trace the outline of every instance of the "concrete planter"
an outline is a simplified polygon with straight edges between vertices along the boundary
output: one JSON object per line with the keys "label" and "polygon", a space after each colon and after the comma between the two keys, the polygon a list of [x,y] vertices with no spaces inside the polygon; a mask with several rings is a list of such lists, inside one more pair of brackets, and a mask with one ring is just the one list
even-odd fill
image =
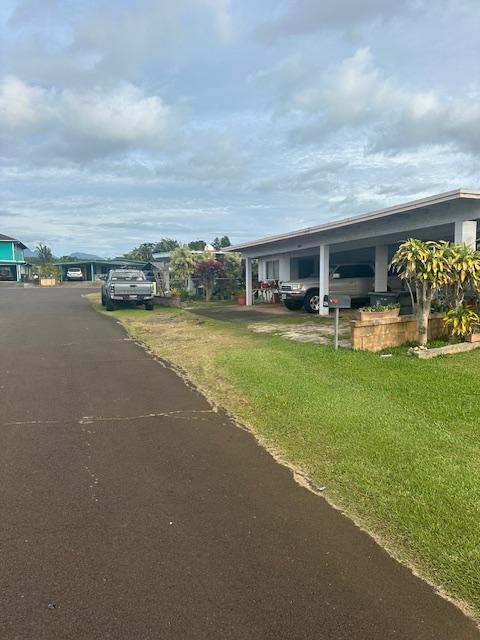
{"label": "concrete planter", "polygon": [[472,334],[467,334],[465,337],[465,341],[471,343],[475,343],[480,342],[480,333],[470,333]]}
{"label": "concrete planter", "polygon": [[43,286],[55,286],[59,283],[58,282],[55,278],[50,278],[42,277],[40,280],[40,285]]}
{"label": "concrete planter", "polygon": [[356,312],[355,319],[362,321],[377,320],[397,318],[399,316],[400,308],[391,309],[391,310],[375,312],[367,311],[360,311]]}

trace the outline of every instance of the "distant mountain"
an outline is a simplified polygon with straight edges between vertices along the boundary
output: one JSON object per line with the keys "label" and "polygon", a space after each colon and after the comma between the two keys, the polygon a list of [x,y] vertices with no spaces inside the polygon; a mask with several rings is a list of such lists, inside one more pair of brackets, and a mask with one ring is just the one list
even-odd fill
{"label": "distant mountain", "polygon": [[24,257],[29,258],[33,257],[37,257],[37,252],[29,249],[25,249],[24,252]]}
{"label": "distant mountain", "polygon": [[80,252],[75,252],[70,254],[69,253],[70,257],[76,258],[80,260],[99,260],[103,259],[101,257],[97,255]]}

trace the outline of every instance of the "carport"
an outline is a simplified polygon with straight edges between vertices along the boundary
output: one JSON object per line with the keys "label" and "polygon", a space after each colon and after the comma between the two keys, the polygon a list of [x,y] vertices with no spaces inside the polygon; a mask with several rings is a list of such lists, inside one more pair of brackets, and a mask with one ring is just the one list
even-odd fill
{"label": "carport", "polygon": [[143,269],[146,263],[142,261],[137,261],[126,259],[116,259],[112,260],[96,260],[78,261],[56,262],[55,265],[60,269],[60,280],[65,281],[68,268],[81,268],[83,275],[85,281],[96,281],[100,275],[108,274],[111,269],[125,268],[130,267],[136,269]]}
{"label": "carport", "polygon": [[[252,305],[252,260],[258,259],[258,279],[287,281],[318,274],[320,301],[329,293],[329,277],[331,266],[341,264],[373,264],[375,271],[374,292],[387,292],[388,263],[401,242],[411,237],[424,240],[444,240],[476,246],[477,234],[477,224],[480,219],[480,191],[460,189],[378,210],[371,213],[347,218],[300,230],[247,242],[228,247],[227,251],[241,252],[246,264],[246,301],[248,306]],[[326,316],[329,309],[320,305],[319,313]]]}

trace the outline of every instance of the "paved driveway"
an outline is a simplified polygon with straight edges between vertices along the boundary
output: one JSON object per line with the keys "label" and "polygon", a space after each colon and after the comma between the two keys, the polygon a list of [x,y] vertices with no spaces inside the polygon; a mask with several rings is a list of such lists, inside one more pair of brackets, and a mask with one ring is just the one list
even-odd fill
{"label": "paved driveway", "polygon": [[235,427],[224,415],[214,413],[204,399],[126,338],[122,329],[108,318],[95,313],[76,288],[45,289],[3,289],[0,296],[1,331],[0,504],[0,636],[3,640],[164,639],[334,640],[462,640],[479,638],[472,622],[411,573],[388,557],[372,540],[321,499],[295,484],[289,472],[274,462],[249,434]]}

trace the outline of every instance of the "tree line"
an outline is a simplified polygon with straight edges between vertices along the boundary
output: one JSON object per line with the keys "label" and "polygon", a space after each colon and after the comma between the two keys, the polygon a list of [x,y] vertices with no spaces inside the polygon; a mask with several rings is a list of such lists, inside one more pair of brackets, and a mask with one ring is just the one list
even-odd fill
{"label": "tree line", "polygon": [[[143,261],[147,262],[152,261],[154,253],[171,252],[183,245],[178,240],[170,238],[162,238],[159,242],[153,243],[151,242],[143,243],[123,255],[124,258]],[[226,235],[222,237],[217,237],[211,242],[211,246],[213,246],[214,250],[218,251],[231,245],[230,238]],[[191,251],[204,251],[208,243],[203,240],[199,239],[188,242],[186,245]]]}

